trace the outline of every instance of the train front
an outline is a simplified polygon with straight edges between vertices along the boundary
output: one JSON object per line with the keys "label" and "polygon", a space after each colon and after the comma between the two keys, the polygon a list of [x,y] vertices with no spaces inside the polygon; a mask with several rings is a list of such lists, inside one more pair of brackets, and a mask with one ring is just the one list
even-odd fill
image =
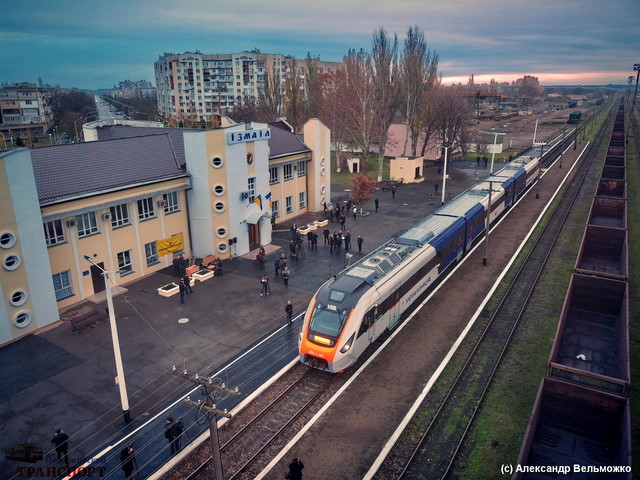
{"label": "train front", "polygon": [[355,337],[355,333],[350,325],[350,320],[353,310],[350,306],[340,305],[342,299],[333,297],[339,296],[339,292],[326,285],[319,289],[308,307],[299,337],[299,358],[301,362],[312,367],[334,373],[341,371],[355,362],[358,358],[352,354]]}

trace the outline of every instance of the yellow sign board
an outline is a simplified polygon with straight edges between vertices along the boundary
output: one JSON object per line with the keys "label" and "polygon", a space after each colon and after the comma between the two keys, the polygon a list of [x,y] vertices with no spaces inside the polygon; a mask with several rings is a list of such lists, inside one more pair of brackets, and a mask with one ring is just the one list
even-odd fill
{"label": "yellow sign board", "polygon": [[172,236],[168,238],[159,240],[157,242],[157,250],[159,256],[167,255],[184,249],[183,233],[172,235]]}

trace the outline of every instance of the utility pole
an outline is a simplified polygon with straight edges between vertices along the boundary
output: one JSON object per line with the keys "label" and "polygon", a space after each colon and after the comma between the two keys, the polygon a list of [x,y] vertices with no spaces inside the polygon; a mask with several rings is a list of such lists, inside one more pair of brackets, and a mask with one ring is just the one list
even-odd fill
{"label": "utility pole", "polygon": [[488,250],[489,242],[490,218],[491,213],[492,195],[492,185],[493,181],[490,180],[489,183],[490,184],[489,193],[488,205],[486,218],[485,235],[485,251],[483,259],[483,265],[487,265]]}
{"label": "utility pole", "polygon": [[559,167],[561,170],[562,166],[563,156],[565,137],[566,127],[563,128],[563,133],[561,147],[561,151]]}
{"label": "utility pole", "polygon": [[446,180],[447,176],[447,167],[448,151],[449,147],[445,146],[442,146],[445,150],[444,164],[443,175],[443,181],[442,194],[441,205],[444,205],[445,201]]}
{"label": "utility pole", "polygon": [[213,398],[215,393],[218,392],[236,396],[241,395],[237,388],[233,390],[226,388],[224,383],[220,385],[214,384],[215,380],[211,377],[201,377],[197,374],[189,375],[186,369],[181,372],[178,371],[175,365],[172,368],[172,374],[185,378],[194,383],[203,387],[206,393],[206,399],[204,405],[200,399],[196,402],[187,397],[184,401],[187,404],[207,413],[209,417],[210,445],[214,470],[214,480],[224,480],[222,468],[220,449],[217,424],[217,416],[219,415],[230,419],[232,415],[228,413],[226,409],[223,411],[217,409]]}

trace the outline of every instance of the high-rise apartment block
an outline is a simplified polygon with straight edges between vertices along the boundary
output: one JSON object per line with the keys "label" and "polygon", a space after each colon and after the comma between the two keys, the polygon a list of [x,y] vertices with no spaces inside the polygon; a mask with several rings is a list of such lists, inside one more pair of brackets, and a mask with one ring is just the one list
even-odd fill
{"label": "high-rise apartment block", "polygon": [[52,120],[52,112],[51,105],[53,88],[43,87],[30,83],[19,83],[0,89],[0,130],[6,137],[26,137],[30,135],[43,135]]}
{"label": "high-rise apartment block", "polygon": [[[281,85],[284,86],[288,76],[292,75],[293,63],[297,65],[296,71],[297,75],[304,75],[306,64],[305,60],[295,60],[289,56],[252,51],[228,54],[207,54],[187,52],[182,54],[164,53],[154,65],[157,89],[158,109],[162,116],[176,120],[209,121],[212,116],[221,114],[249,101],[259,101],[261,94],[264,90],[267,73],[276,74]],[[319,73],[336,70],[341,64],[337,62],[323,62],[315,60]]]}

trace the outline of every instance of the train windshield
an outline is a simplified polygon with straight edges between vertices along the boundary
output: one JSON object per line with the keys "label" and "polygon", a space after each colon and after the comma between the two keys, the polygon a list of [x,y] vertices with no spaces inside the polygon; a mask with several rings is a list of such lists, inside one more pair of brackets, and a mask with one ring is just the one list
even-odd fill
{"label": "train windshield", "polygon": [[349,311],[348,309],[340,309],[333,305],[325,305],[319,302],[317,302],[313,311],[309,327],[310,330],[318,334],[335,338],[339,337],[341,330],[348,317]]}

